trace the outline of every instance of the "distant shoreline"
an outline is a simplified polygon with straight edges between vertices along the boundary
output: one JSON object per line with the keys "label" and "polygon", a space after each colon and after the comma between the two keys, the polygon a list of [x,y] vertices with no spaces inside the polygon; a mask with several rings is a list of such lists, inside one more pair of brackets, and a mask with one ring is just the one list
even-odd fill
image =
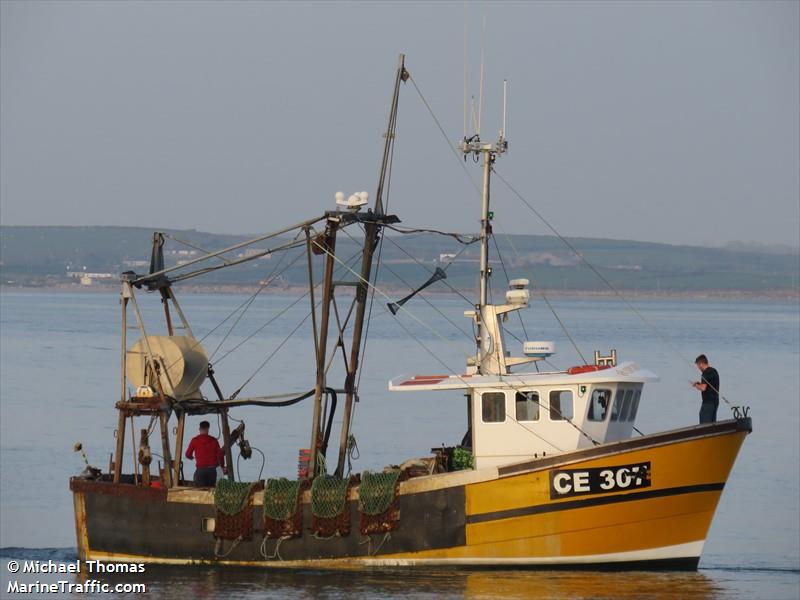
{"label": "distant shoreline", "polygon": [[[800,289],[746,290],[688,290],[682,291],[670,290],[635,290],[623,289],[618,292],[626,298],[646,300],[651,299],[686,299],[699,300],[706,299],[788,301],[800,301]],[[120,289],[114,284],[100,284],[88,286],[71,283],[53,285],[33,286],[0,284],[0,293],[116,293]],[[230,295],[239,294],[245,295],[255,293],[259,287],[255,285],[211,285],[194,285],[176,285],[175,289],[181,293]],[[608,290],[532,289],[531,292],[534,299],[539,295],[556,298],[616,298],[617,294]],[[263,294],[282,296],[295,296],[303,294],[309,289],[304,286],[284,286],[263,290]],[[411,291],[404,287],[382,285],[381,289],[388,294],[401,296]],[[424,295],[445,297],[456,295],[451,290],[442,291],[425,291]],[[477,290],[460,290],[466,295],[477,295]]]}

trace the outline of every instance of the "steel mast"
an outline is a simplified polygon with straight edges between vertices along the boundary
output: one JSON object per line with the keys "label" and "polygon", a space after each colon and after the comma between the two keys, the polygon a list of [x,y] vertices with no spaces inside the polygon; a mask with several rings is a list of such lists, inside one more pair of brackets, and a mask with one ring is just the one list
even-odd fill
{"label": "steel mast", "polygon": [[374,207],[374,219],[368,220],[364,223],[365,235],[362,258],[362,267],[356,291],[357,304],[352,337],[350,358],[347,364],[347,374],[345,383],[346,399],[344,408],[337,465],[335,475],[339,477],[343,476],[344,464],[346,458],[352,418],[352,405],[357,396],[356,379],[362,342],[362,335],[370,281],[373,255],[378,243],[385,216],[385,208],[383,200],[383,193],[387,175],[387,170],[395,137],[399,97],[400,84],[408,79],[409,75],[404,66],[405,55],[400,53],[395,78],[389,119],[385,136],[384,150],[381,163]]}
{"label": "steel mast", "polygon": [[[492,271],[489,265],[489,240],[492,234],[491,222],[493,214],[490,208],[490,186],[492,169],[496,158],[506,152],[508,145],[505,135],[505,106],[504,108],[503,125],[498,140],[495,144],[481,142],[479,131],[470,138],[464,138],[459,146],[466,161],[467,155],[472,155],[477,159],[482,160],[483,181],[481,191],[480,246],[479,297],[475,317],[477,332],[476,336],[477,354],[475,363],[479,372],[481,372],[481,365],[486,354],[492,351],[493,341],[486,325],[485,313],[484,309],[489,303],[490,278]],[[505,102],[505,83],[504,85],[504,104]]]}

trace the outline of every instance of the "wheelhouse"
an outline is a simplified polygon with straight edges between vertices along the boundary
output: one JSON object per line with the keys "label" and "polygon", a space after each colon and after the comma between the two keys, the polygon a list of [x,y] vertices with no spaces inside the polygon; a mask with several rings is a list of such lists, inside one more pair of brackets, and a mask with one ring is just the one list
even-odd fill
{"label": "wheelhouse", "polygon": [[479,375],[402,377],[391,381],[389,387],[392,391],[463,389],[468,399],[468,431],[463,444],[471,448],[477,469],[491,467],[625,439],[633,435],[644,383],[657,378],[633,363],[624,364],[595,372],[572,375],[568,372],[532,373],[504,376],[483,376]]}

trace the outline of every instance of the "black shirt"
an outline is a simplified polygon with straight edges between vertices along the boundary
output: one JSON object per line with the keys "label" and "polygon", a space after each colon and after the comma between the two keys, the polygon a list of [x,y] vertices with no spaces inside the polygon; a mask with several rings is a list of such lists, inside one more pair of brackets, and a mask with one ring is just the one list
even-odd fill
{"label": "black shirt", "polygon": [[709,366],[702,372],[701,383],[707,384],[705,391],[701,391],[703,403],[719,403],[719,390],[720,384],[718,372],[714,368]]}

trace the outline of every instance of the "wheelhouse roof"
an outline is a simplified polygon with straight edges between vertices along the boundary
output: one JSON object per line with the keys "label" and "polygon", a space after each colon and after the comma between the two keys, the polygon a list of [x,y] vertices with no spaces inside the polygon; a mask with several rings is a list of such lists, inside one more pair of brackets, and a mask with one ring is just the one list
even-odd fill
{"label": "wheelhouse roof", "polygon": [[517,390],[545,386],[610,383],[642,383],[659,380],[657,375],[633,362],[623,362],[616,366],[594,371],[572,373],[568,371],[528,372],[503,375],[489,375],[469,374],[409,375],[397,377],[388,382],[389,391],[438,391],[483,388],[498,389],[505,388]]}

